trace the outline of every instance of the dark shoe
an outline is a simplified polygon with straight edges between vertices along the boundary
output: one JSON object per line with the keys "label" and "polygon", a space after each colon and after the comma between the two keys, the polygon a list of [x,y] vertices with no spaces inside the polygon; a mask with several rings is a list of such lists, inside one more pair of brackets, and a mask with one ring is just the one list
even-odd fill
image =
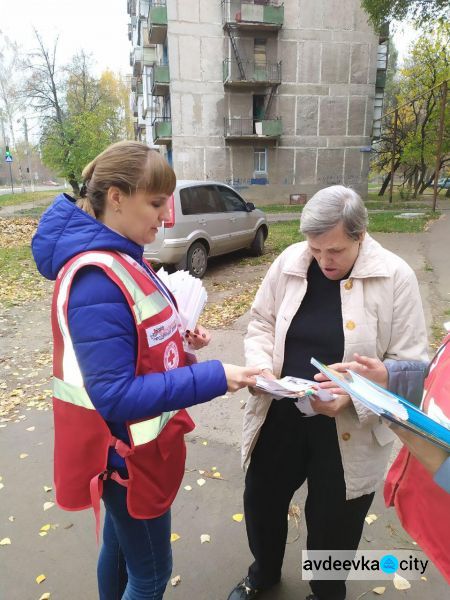
{"label": "dark shoe", "polygon": [[252,600],[258,597],[260,593],[260,591],[253,587],[250,583],[248,577],[245,577],[232,591],[229,596],[227,600]]}

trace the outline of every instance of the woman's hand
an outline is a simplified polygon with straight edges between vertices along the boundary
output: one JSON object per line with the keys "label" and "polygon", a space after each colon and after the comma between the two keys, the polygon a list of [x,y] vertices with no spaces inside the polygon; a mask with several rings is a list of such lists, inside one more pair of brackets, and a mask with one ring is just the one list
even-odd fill
{"label": "woman's hand", "polygon": [[347,394],[343,394],[341,389],[337,388],[339,394],[335,399],[328,401],[323,401],[318,398],[311,397],[311,405],[315,412],[330,417],[334,417],[338,414],[345,408],[351,404],[351,399]]}
{"label": "woman's hand", "polygon": [[211,339],[211,336],[207,330],[201,325],[197,325],[194,332],[187,330],[185,334],[185,338],[189,346],[194,350],[198,350],[208,345]]}
{"label": "woman's hand", "polygon": [[[275,380],[276,378],[272,371],[270,369],[266,368],[261,371],[260,375],[265,378],[271,380]],[[256,390],[254,387],[250,386],[248,387],[250,394],[254,395],[258,395],[262,393],[265,393],[260,390]]]}
{"label": "woman's hand", "polygon": [[249,386],[256,386],[256,381],[255,376],[261,374],[261,369],[253,367],[243,367],[230,364],[223,364],[229,392],[235,392],[242,388]]}
{"label": "woman's hand", "polygon": [[[363,376],[377,384],[383,387],[387,387],[388,383],[388,372],[383,362],[377,358],[371,358],[354,353],[354,361],[342,363],[337,363],[330,365],[331,369],[343,374],[349,369]],[[319,387],[323,389],[327,389],[330,393],[338,395],[343,393],[342,389],[338,387],[336,383],[328,380],[324,374],[319,373],[314,376],[315,380],[319,382]]]}
{"label": "woman's hand", "polygon": [[394,432],[407,447],[411,453],[433,476],[449,456],[448,452],[420,436],[400,426],[390,423],[389,424],[390,427]]}

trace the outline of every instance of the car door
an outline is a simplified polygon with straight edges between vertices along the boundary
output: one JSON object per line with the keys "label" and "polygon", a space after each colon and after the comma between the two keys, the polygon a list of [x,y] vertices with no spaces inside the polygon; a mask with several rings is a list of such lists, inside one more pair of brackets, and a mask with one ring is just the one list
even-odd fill
{"label": "car door", "polygon": [[231,239],[230,242],[230,250],[234,250],[246,247],[252,242],[255,234],[255,218],[247,208],[245,201],[233,190],[226,186],[217,186],[219,192],[225,207],[226,212],[225,216],[230,224]]}
{"label": "car door", "polygon": [[183,215],[183,221],[187,230],[197,239],[203,237],[210,243],[210,255],[222,254],[229,251],[231,233],[228,226],[224,225],[224,218],[225,214],[223,201],[218,191],[214,185],[202,184],[204,185],[190,186],[180,190],[180,195],[181,207]]}

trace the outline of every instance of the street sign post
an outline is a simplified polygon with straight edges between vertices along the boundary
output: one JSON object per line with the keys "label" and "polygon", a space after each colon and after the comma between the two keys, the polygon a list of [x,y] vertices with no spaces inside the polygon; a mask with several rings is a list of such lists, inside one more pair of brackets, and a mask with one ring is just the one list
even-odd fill
{"label": "street sign post", "polygon": [[9,166],[9,170],[11,186],[11,190],[14,195],[14,189],[12,173],[12,166],[13,158],[8,145],[6,146],[5,155],[5,161],[8,165]]}

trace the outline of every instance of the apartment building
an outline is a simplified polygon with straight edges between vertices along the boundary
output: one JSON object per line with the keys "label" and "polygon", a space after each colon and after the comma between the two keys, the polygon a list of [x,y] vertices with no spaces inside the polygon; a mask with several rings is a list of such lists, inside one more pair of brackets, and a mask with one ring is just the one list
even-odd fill
{"label": "apartment building", "polygon": [[379,136],[379,121],[374,120],[381,115],[388,54],[388,31],[381,36],[374,32],[358,0],[231,0],[128,0],[129,36],[133,46],[130,62],[133,70],[132,93],[136,138],[158,147],[166,155],[180,179],[214,179],[231,183],[248,199],[263,202],[296,200],[299,194],[310,196],[318,189],[336,183],[348,184],[365,196],[372,138]]}

